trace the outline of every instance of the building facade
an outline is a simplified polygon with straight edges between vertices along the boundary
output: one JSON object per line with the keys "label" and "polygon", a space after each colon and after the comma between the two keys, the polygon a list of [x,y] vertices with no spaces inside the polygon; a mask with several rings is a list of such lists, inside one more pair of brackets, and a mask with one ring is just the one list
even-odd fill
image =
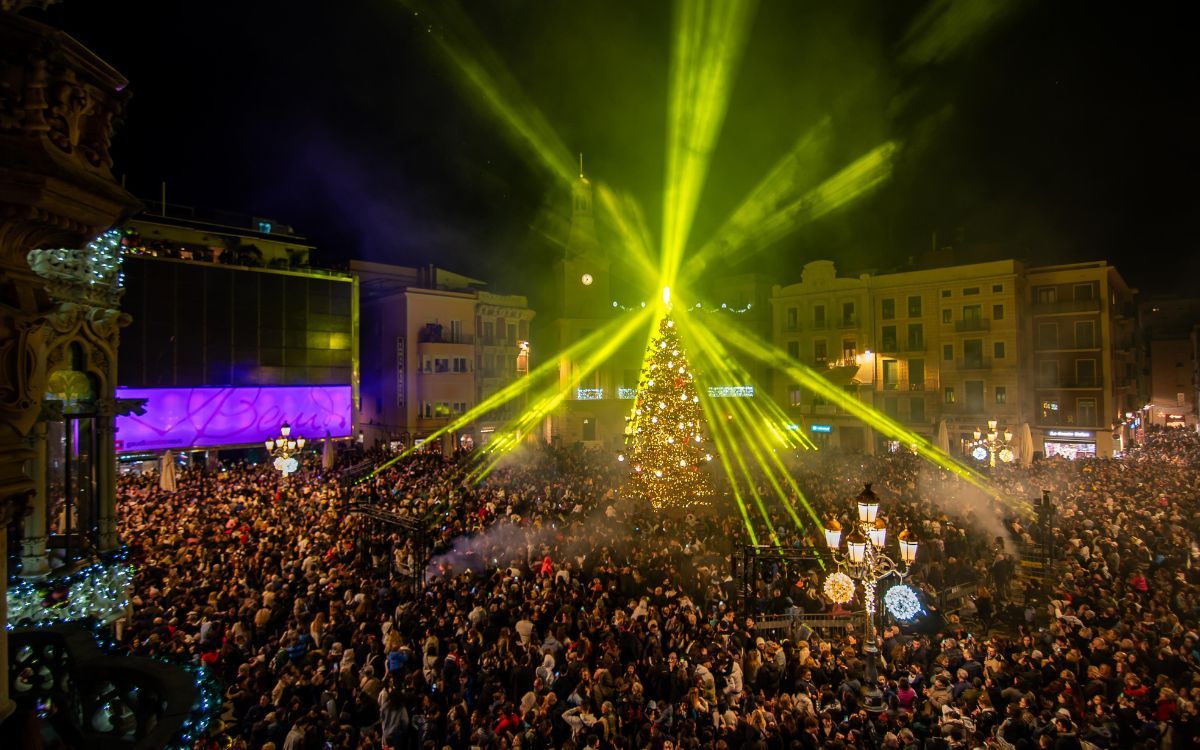
{"label": "building facade", "polygon": [[[484,282],[434,267],[412,268],[354,260],[350,268],[360,281],[362,292],[362,326],[364,342],[362,365],[363,395],[357,425],[367,445],[394,443],[407,446],[425,439],[529,372],[530,349],[529,328],[534,315],[524,296],[495,294],[481,290]],[[444,449],[486,443],[492,433],[520,411],[522,399],[483,414],[465,428],[444,436]]]}
{"label": "building facade", "polygon": [[1122,426],[1126,415],[1139,411],[1135,339],[1136,329],[1134,293],[1115,268],[1101,261],[1029,269],[1028,276],[1036,393],[1035,442],[1045,455],[1110,457],[1128,447],[1133,437],[1129,429]]}
{"label": "building facade", "polygon": [[1143,403],[1139,416],[1150,425],[1194,428],[1198,425],[1196,390],[1197,374],[1196,331],[1200,321],[1200,298],[1159,298],[1140,301],[1138,306],[1139,354],[1142,382],[1140,399]]}
{"label": "building facade", "polygon": [[[969,451],[976,432],[993,419],[1013,433],[1013,450],[1029,455],[1112,455],[1127,444],[1121,430],[1125,412],[1137,409],[1131,307],[1133,293],[1114,269],[1103,262],[1028,269],[1014,259],[852,278],[838,277],[832,261],[807,263],[800,284],[774,287],[772,298],[773,335],[777,346],[859,400],[903,424],[907,429],[956,454]],[[899,447],[829,402],[777,372],[772,392],[780,404],[817,443],[846,450],[871,452]]]}

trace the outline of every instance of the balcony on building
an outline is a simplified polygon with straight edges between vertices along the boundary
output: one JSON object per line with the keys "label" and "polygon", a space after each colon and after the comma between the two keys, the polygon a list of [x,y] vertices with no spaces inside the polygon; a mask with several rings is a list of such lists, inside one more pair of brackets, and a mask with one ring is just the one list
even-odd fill
{"label": "balcony on building", "polygon": [[857,316],[848,316],[838,319],[838,327],[844,329],[854,328],[858,327],[858,321]]}
{"label": "balcony on building", "polygon": [[1068,314],[1073,313],[1092,313],[1101,311],[1101,301],[1097,298],[1091,299],[1081,299],[1046,301],[1035,301],[1032,307],[1034,315]]}
{"label": "balcony on building", "polygon": [[991,369],[991,363],[990,358],[982,356],[971,357],[959,358],[955,362],[957,370],[986,370]]}
{"label": "balcony on building", "polygon": [[955,332],[961,333],[968,332],[985,332],[990,330],[990,319],[984,318],[966,318],[955,322]]}

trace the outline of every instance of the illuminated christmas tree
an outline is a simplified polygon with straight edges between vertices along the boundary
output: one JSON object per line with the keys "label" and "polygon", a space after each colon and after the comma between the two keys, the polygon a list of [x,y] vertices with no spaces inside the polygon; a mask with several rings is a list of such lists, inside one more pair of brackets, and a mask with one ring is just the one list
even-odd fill
{"label": "illuminated christmas tree", "polygon": [[705,433],[705,420],[697,392],[694,375],[689,365],[674,321],[667,315],[659,322],[659,331],[647,350],[633,408],[627,420],[626,433],[627,452],[617,457],[630,465],[630,473],[624,488],[624,494],[648,501],[655,509],[684,508],[709,502],[714,494],[704,465],[712,459]]}

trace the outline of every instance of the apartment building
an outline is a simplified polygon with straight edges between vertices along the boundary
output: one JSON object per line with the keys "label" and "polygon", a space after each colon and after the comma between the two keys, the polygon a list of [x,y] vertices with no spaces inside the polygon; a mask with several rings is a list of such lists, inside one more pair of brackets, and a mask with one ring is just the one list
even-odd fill
{"label": "apartment building", "polygon": [[[772,332],[776,344],[785,349],[791,358],[814,369],[836,387],[867,403],[872,403],[875,372],[872,348],[871,301],[868,277],[852,278],[838,277],[833,261],[816,261],[805,265],[800,283],[773,287],[771,296]],[[781,373],[776,373],[772,387],[775,399],[795,420],[796,428],[804,430],[819,446],[870,452],[874,452],[874,437],[870,429],[820,394],[803,388]]]}
{"label": "apartment building", "polygon": [[[534,314],[522,295],[497,295],[483,290],[484,282],[434,267],[414,268],[352,260],[351,271],[359,278],[361,290],[362,371],[363,395],[358,422],[365,443],[395,442],[407,445],[426,439],[529,370],[529,326]],[[445,449],[483,444],[520,406],[510,404],[482,415],[443,440]]]}
{"label": "apartment building", "polygon": [[1028,271],[1029,304],[1031,313],[1036,395],[1035,442],[1047,456],[1060,455],[1072,458],[1078,455],[1110,456],[1128,446],[1131,435],[1121,426],[1126,414],[1140,410],[1143,404],[1138,402],[1135,340],[1136,324],[1134,293],[1113,266],[1100,261],[1094,262],[1032,268]]}
{"label": "apartment building", "polygon": [[959,451],[973,440],[973,432],[993,420],[1013,430],[1027,418],[1031,395],[1021,374],[1026,359],[1022,332],[1023,292],[1022,266],[1016,261],[1009,260],[874,276],[867,281],[871,294],[877,373],[873,403],[878,410],[907,424],[912,431],[935,440],[939,421],[944,421],[949,450]]}

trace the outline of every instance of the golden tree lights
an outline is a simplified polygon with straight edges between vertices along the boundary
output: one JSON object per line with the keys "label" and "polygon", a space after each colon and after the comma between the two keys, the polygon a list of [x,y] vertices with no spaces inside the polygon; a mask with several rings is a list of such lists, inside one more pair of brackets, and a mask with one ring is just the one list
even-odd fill
{"label": "golden tree lights", "polygon": [[629,474],[624,490],[627,494],[646,500],[655,508],[684,508],[709,501],[714,493],[704,465],[713,458],[705,431],[705,423],[694,376],[683,349],[675,322],[667,315],[660,320],[658,332],[648,347],[634,404],[626,424],[626,452],[619,455],[617,459],[629,465]]}

